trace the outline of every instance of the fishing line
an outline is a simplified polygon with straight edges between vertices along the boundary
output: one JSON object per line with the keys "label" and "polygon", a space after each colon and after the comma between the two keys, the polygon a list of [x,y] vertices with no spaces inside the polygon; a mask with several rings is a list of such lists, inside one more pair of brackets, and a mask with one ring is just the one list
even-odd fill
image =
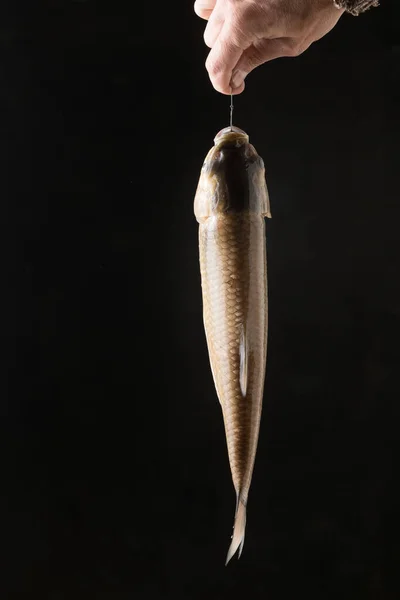
{"label": "fishing line", "polygon": [[230,130],[233,131],[233,99],[233,95],[231,92],[230,98],[231,96],[230,111]]}

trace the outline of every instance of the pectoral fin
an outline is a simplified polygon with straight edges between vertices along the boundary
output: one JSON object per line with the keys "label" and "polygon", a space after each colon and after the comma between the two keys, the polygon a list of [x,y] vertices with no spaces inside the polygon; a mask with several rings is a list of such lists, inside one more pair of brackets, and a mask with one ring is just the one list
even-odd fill
{"label": "pectoral fin", "polygon": [[242,325],[241,329],[239,349],[240,359],[240,386],[243,398],[245,397],[247,392],[248,374],[248,347],[246,331],[244,326]]}

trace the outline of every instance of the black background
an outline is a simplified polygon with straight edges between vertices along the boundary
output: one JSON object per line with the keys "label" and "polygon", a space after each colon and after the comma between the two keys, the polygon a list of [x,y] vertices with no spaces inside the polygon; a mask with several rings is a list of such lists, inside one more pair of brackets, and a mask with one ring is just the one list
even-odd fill
{"label": "black background", "polygon": [[273,219],[267,222],[270,312],[269,351],[262,429],[249,505],[246,541],[242,558],[223,567],[233,521],[235,497],[228,466],[222,419],[210,372],[202,322],[197,234],[192,202],[201,165],[216,132],[228,123],[229,99],[213,91],[204,67],[203,22],[194,15],[192,2],[152,3],[53,0],[39,3],[2,3],[0,26],[0,96],[2,325],[4,392],[1,396],[1,599],[81,600],[266,598],[273,600],[301,597],[387,600],[399,597],[399,372],[400,313],[399,94],[400,33],[398,8],[388,2],[358,18],[343,17],[334,31],[299,58],[276,60],[250,75],[245,93],[235,101],[235,123],[246,130],[265,162]]}

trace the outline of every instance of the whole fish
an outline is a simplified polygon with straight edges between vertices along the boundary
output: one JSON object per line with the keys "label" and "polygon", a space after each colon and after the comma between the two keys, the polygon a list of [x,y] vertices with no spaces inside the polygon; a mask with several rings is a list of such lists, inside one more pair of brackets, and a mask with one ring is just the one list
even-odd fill
{"label": "whole fish", "polygon": [[232,539],[225,565],[239,548],[239,558],[244,544],[246,520],[246,508],[258,441],[264,385],[267,348],[267,278],[265,218],[271,216],[263,161],[249,141],[248,135],[239,128],[230,126],[220,131],[214,139],[214,145],[205,157],[194,202],[194,212],[199,225],[199,242],[204,324],[212,373],[218,398],[222,408],[230,466],[237,499]]}

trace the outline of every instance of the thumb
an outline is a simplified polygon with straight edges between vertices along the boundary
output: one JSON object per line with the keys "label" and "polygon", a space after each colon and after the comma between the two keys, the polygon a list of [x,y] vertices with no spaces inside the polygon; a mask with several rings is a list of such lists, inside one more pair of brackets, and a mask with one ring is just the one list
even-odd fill
{"label": "thumb", "polygon": [[248,48],[244,51],[238,62],[233,70],[231,84],[233,89],[241,87],[247,75],[257,67],[267,62],[280,57],[289,56],[294,55],[287,38],[278,38],[276,39],[265,39],[255,42]]}

